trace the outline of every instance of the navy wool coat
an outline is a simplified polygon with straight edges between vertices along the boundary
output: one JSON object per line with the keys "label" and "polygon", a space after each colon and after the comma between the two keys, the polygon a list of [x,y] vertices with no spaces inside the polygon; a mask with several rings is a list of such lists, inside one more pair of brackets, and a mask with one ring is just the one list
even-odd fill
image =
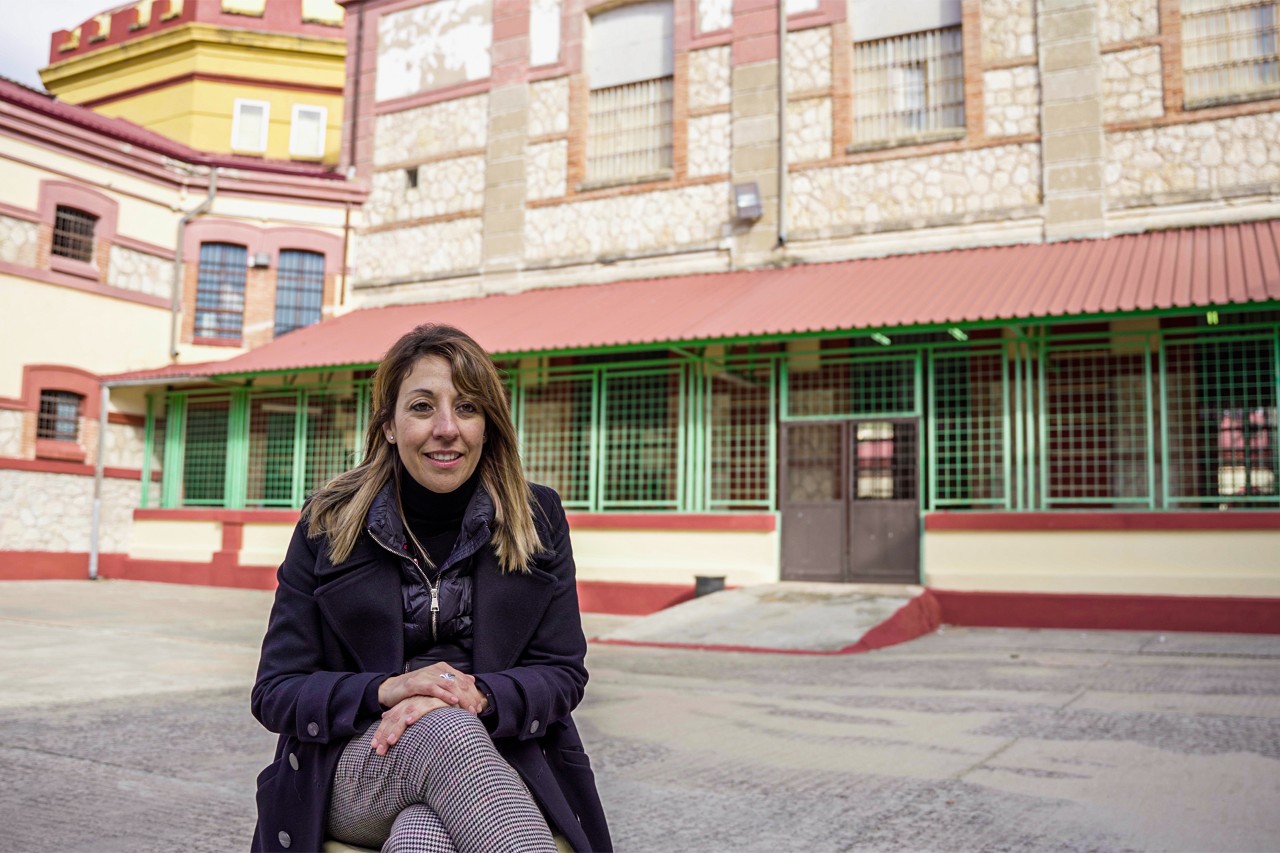
{"label": "navy wool coat", "polygon": [[[252,713],[269,730],[280,734],[274,760],[257,778],[258,823],[253,840],[253,850],[316,851],[323,845],[333,771],[346,742],[379,718],[374,684],[401,671],[404,659],[401,578],[402,543],[392,542],[400,525],[373,518],[348,559],[336,565],[329,558],[326,540],[308,537],[300,521],[278,573],[278,587],[252,695]],[[612,846],[589,761],[571,717],[586,687],[585,651],[567,521],[557,493],[534,484],[534,520],[547,551],[533,559],[530,573],[502,573],[490,544],[475,553],[473,581],[473,671],[491,691],[497,715],[490,729],[497,749],[521,775],[556,831],[577,851],[609,851]]]}

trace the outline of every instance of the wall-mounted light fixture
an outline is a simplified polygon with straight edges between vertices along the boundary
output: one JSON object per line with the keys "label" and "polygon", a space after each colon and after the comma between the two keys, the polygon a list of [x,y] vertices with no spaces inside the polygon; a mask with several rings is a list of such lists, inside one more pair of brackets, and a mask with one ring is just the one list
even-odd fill
{"label": "wall-mounted light fixture", "polygon": [[763,215],[763,211],[757,182],[745,182],[734,185],[735,216],[738,220],[747,221],[756,221]]}
{"label": "wall-mounted light fixture", "polygon": [[953,339],[960,341],[966,341],[969,339],[969,335],[963,330],[957,327],[949,328],[948,332]]}
{"label": "wall-mounted light fixture", "polygon": [[888,336],[877,332],[870,335],[871,340],[883,346],[889,346],[892,342]]}

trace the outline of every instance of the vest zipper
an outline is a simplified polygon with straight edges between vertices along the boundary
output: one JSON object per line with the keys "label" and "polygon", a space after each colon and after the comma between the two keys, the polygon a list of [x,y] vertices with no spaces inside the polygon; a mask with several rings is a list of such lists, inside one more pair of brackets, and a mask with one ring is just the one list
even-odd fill
{"label": "vest zipper", "polygon": [[[416,558],[409,558],[412,564],[426,585],[431,595],[431,620],[432,640],[433,644],[438,642],[438,614],[440,609],[439,596],[440,579],[433,585]],[[369,530],[371,538],[386,550],[394,555],[399,559],[404,559],[401,554],[383,542]]]}

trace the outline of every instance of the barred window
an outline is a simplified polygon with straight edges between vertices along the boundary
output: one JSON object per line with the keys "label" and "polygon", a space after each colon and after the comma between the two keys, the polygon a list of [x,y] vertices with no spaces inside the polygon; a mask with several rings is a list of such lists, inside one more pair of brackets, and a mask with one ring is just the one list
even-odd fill
{"label": "barred window", "polygon": [[1185,0],[1182,11],[1184,83],[1185,101],[1189,107],[1217,102],[1280,95],[1280,54],[1277,35],[1277,2],[1270,0]]}
{"label": "barred window", "polygon": [[61,441],[74,442],[78,440],[80,411],[83,397],[72,392],[51,390],[43,390],[40,397],[40,406],[37,425],[37,438]]}
{"label": "barred window", "polygon": [[279,254],[279,263],[276,287],[276,302],[274,331],[276,336],[316,323],[321,320],[324,282],[324,254],[299,250],[282,250]]}
{"label": "barred window", "polygon": [[239,340],[242,331],[247,261],[247,250],[244,246],[221,243],[205,243],[201,245],[198,273],[194,330],[194,337]]}
{"label": "barred window", "polygon": [[57,205],[51,248],[52,254],[88,263],[92,261],[94,252],[94,238],[98,217],[84,211],[67,206]]}
{"label": "barred window", "polygon": [[958,25],[855,43],[853,63],[854,144],[906,140],[962,130],[965,124],[962,31]]}
{"label": "barred window", "polygon": [[673,5],[667,0],[626,5],[600,13],[591,19],[590,86],[587,151],[587,176],[589,181],[632,180],[665,175],[673,166]]}

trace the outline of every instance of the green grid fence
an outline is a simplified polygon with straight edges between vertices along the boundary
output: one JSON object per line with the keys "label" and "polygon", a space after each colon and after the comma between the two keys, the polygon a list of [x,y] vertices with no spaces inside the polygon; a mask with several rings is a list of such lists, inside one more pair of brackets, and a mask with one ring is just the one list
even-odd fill
{"label": "green grid fence", "polygon": [[363,433],[361,413],[362,389],[358,385],[319,391],[307,391],[306,397],[303,457],[300,464],[301,472],[300,495],[296,494],[294,500],[298,504],[332,478],[355,465],[359,456]]}
{"label": "green grid fence", "polygon": [[1280,507],[1277,486],[1280,475],[1277,458],[1277,377],[1280,373],[1275,335],[1235,337],[1227,340],[1170,341],[1166,344],[1163,377],[1167,415],[1164,430],[1167,461],[1164,472],[1165,488],[1170,504],[1209,508],[1235,506]]}
{"label": "green grid fence", "polygon": [[592,457],[591,448],[595,379],[594,374],[553,376],[528,374],[523,377],[519,409],[523,460],[526,474],[531,480],[557,489],[566,507],[578,509],[590,508],[592,501]]}
{"label": "green grid fence", "polygon": [[230,426],[231,398],[223,398],[186,400],[181,441],[182,455],[181,468],[182,472],[180,504],[186,506],[227,506],[228,440]]}
{"label": "green grid fence", "polygon": [[709,450],[705,475],[709,487],[708,504],[711,509],[768,508],[772,506],[774,489],[774,449],[776,380],[775,362],[766,359],[761,361],[729,364],[715,370],[708,380],[708,393],[706,398]]}
{"label": "green grid fence", "polygon": [[1002,508],[1008,506],[1007,471],[1008,436],[1006,410],[1009,398],[1009,376],[1006,358],[1002,350],[971,352],[935,352],[931,354],[929,380],[930,444],[928,452],[932,506],[952,508]]}
{"label": "green grid fence", "polygon": [[631,373],[606,372],[603,377],[600,421],[603,428],[600,467],[602,475],[600,504],[602,508],[678,508],[682,462],[683,391],[682,372],[675,367],[660,370]]}
{"label": "green grid fence", "polygon": [[246,505],[258,507],[287,507],[295,504],[295,448],[300,412],[298,392],[285,395],[256,396],[249,400],[248,433],[248,456],[246,472]]}
{"label": "green grid fence", "polygon": [[903,416],[918,413],[916,378],[919,354],[913,352],[889,356],[864,357],[806,354],[787,359],[785,413],[788,418],[812,418],[862,416]]}

